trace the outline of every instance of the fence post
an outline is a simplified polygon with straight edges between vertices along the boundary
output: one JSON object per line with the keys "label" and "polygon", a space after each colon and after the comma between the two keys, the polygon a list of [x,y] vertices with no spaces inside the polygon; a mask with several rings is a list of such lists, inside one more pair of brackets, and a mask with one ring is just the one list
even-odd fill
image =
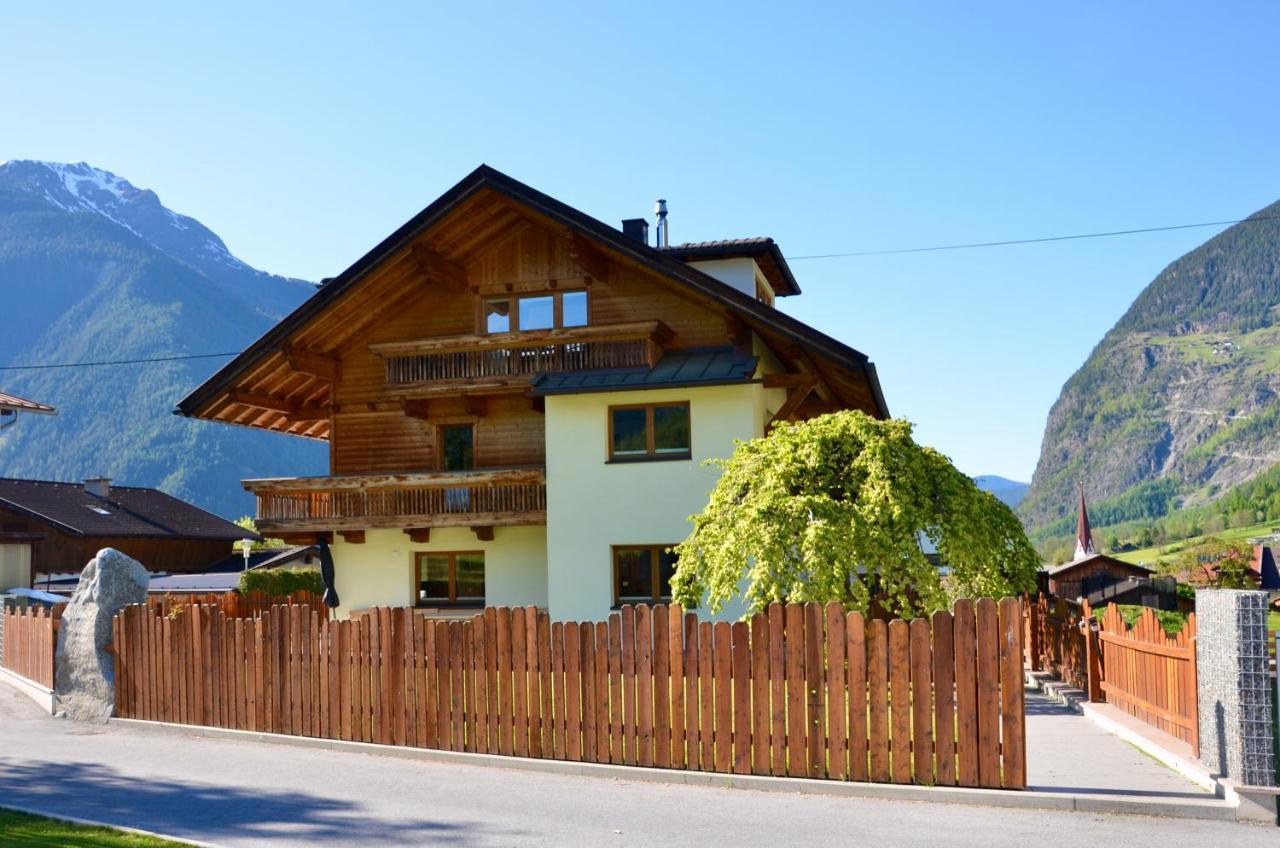
{"label": "fence post", "polygon": [[1080,626],[1084,637],[1087,684],[1087,696],[1090,702],[1103,702],[1102,679],[1102,671],[1100,653],[1100,646],[1096,629],[1096,621],[1090,616],[1081,618]]}
{"label": "fence post", "polygon": [[1041,626],[1041,612],[1039,602],[1040,596],[1038,592],[1034,601],[1028,596],[1027,604],[1029,637],[1027,648],[1030,670],[1039,672],[1042,668],[1041,657],[1041,645],[1042,641]]}

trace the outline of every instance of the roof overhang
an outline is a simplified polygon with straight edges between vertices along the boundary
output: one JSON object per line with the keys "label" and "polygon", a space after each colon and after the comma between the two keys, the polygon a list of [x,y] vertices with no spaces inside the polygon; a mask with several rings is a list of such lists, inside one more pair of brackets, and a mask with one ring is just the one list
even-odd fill
{"label": "roof overhang", "polygon": [[860,374],[880,417],[890,417],[874,366],[863,353],[688,265],[683,260],[637,240],[486,165],[481,165],[336,277],[319,288],[315,294],[178,403],[175,413],[190,417],[202,417],[211,406],[228,396],[238,380],[265,358],[287,348],[290,338],[355,288],[371,272],[480,192],[490,191],[561,227],[584,234],[616,255],[654,271],[729,310],[764,338],[774,338],[799,348],[838,369]]}

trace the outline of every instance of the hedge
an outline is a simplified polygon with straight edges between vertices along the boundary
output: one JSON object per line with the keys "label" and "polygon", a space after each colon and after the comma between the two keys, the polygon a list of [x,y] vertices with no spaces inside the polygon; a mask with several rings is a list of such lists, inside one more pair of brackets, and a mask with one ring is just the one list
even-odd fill
{"label": "hedge", "polygon": [[273,568],[248,570],[242,573],[239,584],[240,593],[260,592],[276,596],[285,596],[297,591],[309,591],[319,595],[324,593],[324,585],[319,569]]}

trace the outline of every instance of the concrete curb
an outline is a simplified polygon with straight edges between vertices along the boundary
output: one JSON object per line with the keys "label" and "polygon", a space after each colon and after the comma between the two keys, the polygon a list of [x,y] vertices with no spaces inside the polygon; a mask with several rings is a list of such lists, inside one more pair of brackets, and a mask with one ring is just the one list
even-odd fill
{"label": "concrete curb", "polygon": [[1097,704],[1089,701],[1085,692],[1060,681],[1043,672],[1026,672],[1026,678],[1029,685],[1085,717],[1105,731],[1120,738],[1212,794],[1230,806],[1236,819],[1243,822],[1274,825],[1279,824],[1274,789],[1254,790],[1239,786],[1227,778],[1211,773],[1208,768],[1189,755],[1170,750],[1153,737],[1159,732],[1135,720],[1127,721],[1128,717],[1105,704]]}
{"label": "concrete curb", "polygon": [[478,766],[539,773],[604,778],[620,781],[651,782],[691,786],[902,801],[956,804],[1038,810],[1048,810],[1235,821],[1235,810],[1215,798],[1202,800],[1115,796],[1104,793],[1092,794],[863,783],[748,775],[730,775],[693,771],[509,757],[336,740],[138,720],[113,718],[111,724],[151,733],[276,744],[316,750],[362,754],[455,765]]}
{"label": "concrete curb", "polygon": [[164,840],[184,845],[195,846],[199,848],[220,848],[213,843],[202,842],[112,823],[76,817],[46,810],[19,806],[5,802],[0,805],[0,810],[10,811],[37,816],[81,826],[106,828],[128,834]]}
{"label": "concrete curb", "polygon": [[4,681],[33,701],[43,710],[52,716],[56,713],[57,698],[54,692],[6,669],[0,667],[0,681]]}

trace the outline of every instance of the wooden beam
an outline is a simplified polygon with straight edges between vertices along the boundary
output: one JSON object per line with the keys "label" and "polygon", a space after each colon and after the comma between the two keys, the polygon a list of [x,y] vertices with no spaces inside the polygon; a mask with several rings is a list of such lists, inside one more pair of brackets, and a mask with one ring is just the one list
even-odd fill
{"label": "wooden beam", "polygon": [[340,491],[426,487],[431,488],[462,488],[470,486],[535,484],[545,482],[545,470],[541,467],[518,467],[501,469],[480,469],[468,471],[434,471],[313,477],[247,479],[242,481],[243,489],[253,493],[286,493],[318,491]]}
{"label": "wooden beam", "polygon": [[495,528],[489,524],[484,526],[472,526],[471,528],[479,541],[493,541],[495,533]]}
{"label": "wooden beam", "polygon": [[412,246],[410,253],[412,260],[423,275],[433,280],[437,280],[455,286],[464,287],[468,286],[468,275],[465,267],[422,244]]}
{"label": "wooden beam", "polygon": [[339,532],[342,537],[347,543],[354,544],[363,544],[365,541],[365,530],[344,530]]}
{"label": "wooden beam", "polygon": [[659,319],[611,324],[595,324],[579,327],[486,334],[469,334],[373,343],[368,345],[368,350],[378,356],[384,357],[544,346],[553,344],[640,339],[648,338],[665,345],[674,339],[675,333]]}
{"label": "wooden beam", "polygon": [[401,398],[401,404],[403,411],[406,416],[425,421],[430,420],[430,400],[425,398]]}
{"label": "wooden beam", "polygon": [[337,357],[330,355],[284,345],[280,351],[293,371],[311,376],[332,383],[339,382],[341,375],[341,363]]}
{"label": "wooden beam", "polygon": [[608,278],[609,259],[602,253],[583,235],[573,230],[568,230],[565,234],[570,259],[589,276],[600,282],[606,282]]}
{"label": "wooden beam", "polygon": [[800,371],[814,377],[817,381],[815,388],[818,395],[825,401],[835,402],[835,395],[828,384],[822,377],[816,364],[805,350],[797,346],[793,348],[795,360]]}
{"label": "wooden beam", "polygon": [[410,539],[413,543],[425,544],[430,542],[431,528],[427,527],[415,527],[413,528],[404,528],[403,531]]}
{"label": "wooden beam", "polygon": [[319,519],[275,519],[259,518],[256,522],[259,533],[270,537],[306,539],[305,544],[311,544],[320,532],[331,536],[333,530],[348,529],[367,529],[441,527],[469,527],[535,525],[546,525],[546,511],[497,513],[446,513],[428,516],[418,515],[358,517]]}
{"label": "wooden beam", "polygon": [[272,533],[271,537],[280,539],[291,545],[310,545],[322,543],[332,544],[334,534],[329,531],[304,530],[300,531],[281,530]]}
{"label": "wooden beam", "polygon": [[795,413],[814,390],[814,384],[810,382],[791,389],[785,402],[773,416],[766,428],[766,432],[770,430],[779,422],[788,420]]}
{"label": "wooden beam", "polygon": [[280,413],[296,422],[327,419],[330,413],[330,407],[307,404],[303,404],[269,395],[234,390],[229,393],[229,397],[232,402],[256,409]]}
{"label": "wooden beam", "polygon": [[462,400],[465,411],[469,415],[480,417],[484,416],[487,411],[487,401],[485,397],[481,395],[467,393],[462,395]]}

